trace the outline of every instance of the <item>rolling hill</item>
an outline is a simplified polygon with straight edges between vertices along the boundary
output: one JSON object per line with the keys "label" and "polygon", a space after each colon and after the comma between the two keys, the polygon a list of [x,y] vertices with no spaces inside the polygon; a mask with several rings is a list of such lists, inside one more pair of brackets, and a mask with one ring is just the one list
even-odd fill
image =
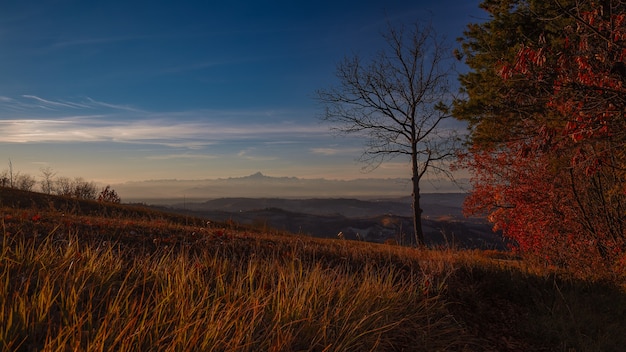
{"label": "rolling hill", "polygon": [[[360,200],[347,198],[286,199],[278,198],[220,198],[201,202],[189,202],[170,205],[169,210],[210,218],[221,221],[232,220],[239,223],[283,230],[289,232],[325,238],[335,237],[340,233],[348,239],[382,243],[391,239],[398,243],[409,244],[414,242],[411,236],[413,225],[411,211],[410,198]],[[482,218],[465,218],[462,214],[462,205],[465,195],[458,193],[440,193],[436,194],[423,194],[422,200],[424,212],[423,226],[427,243],[432,246],[454,245],[459,248],[506,249],[505,242],[498,233],[493,233],[489,224]]]}

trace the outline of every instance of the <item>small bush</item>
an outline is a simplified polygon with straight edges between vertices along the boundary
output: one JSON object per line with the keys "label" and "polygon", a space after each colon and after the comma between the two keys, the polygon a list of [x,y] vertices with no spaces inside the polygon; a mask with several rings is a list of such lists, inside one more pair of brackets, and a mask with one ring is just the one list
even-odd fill
{"label": "small bush", "polygon": [[98,196],[98,201],[103,202],[105,202],[117,204],[121,203],[121,199],[116,192],[116,191],[111,188],[109,184],[106,187],[102,189],[102,190]]}

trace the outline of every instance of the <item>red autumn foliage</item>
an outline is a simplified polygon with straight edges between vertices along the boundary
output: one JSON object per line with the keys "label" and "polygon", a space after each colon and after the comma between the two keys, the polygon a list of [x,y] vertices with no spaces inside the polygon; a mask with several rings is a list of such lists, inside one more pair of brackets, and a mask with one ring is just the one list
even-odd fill
{"label": "red autumn foliage", "polygon": [[527,80],[536,90],[532,92],[507,92],[507,97],[527,102],[531,95],[533,103],[540,104],[542,113],[530,116],[522,114],[516,130],[524,132],[493,147],[476,146],[461,158],[460,164],[474,172],[473,191],[465,204],[468,213],[484,213],[504,235],[514,240],[519,250],[539,256],[554,264],[575,266],[582,270],[612,269],[626,258],[626,73],[626,15],[624,11],[607,13],[605,7],[593,5],[585,11],[564,11],[564,15],[571,16],[576,24],[563,29],[562,43],[546,43],[544,37],[533,45],[522,45],[514,62],[500,63],[499,73],[503,79]]}
{"label": "red autumn foliage", "polygon": [[[549,264],[568,266],[577,270],[587,270],[586,275],[602,268],[605,262],[602,258],[607,255],[605,247],[609,244],[597,236],[591,236],[580,219],[581,211],[574,193],[569,186],[572,182],[569,170],[549,167],[554,161],[550,155],[521,149],[519,145],[510,144],[510,150],[502,151],[473,150],[461,158],[461,164],[474,170],[473,191],[466,200],[465,207],[466,212],[472,214],[486,214],[494,226],[494,230],[501,230],[506,237],[514,240],[514,249],[546,260]],[[623,253],[618,243],[613,243],[609,254],[613,261]],[[594,218],[594,226],[598,229],[602,222]]]}

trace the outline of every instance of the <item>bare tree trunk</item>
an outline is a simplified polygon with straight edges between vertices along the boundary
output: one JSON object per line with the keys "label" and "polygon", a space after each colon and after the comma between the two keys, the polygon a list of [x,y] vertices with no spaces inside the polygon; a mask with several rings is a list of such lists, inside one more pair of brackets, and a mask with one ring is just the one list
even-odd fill
{"label": "bare tree trunk", "polygon": [[413,186],[414,189],[413,194],[413,217],[414,231],[416,243],[417,246],[420,247],[425,245],[424,233],[423,232],[421,215],[422,211],[420,204],[420,198],[419,181],[415,181],[414,177]]}
{"label": "bare tree trunk", "polygon": [[10,184],[10,188],[12,188],[14,187],[13,180],[13,169],[11,159],[9,159],[9,170]]}
{"label": "bare tree trunk", "polygon": [[412,197],[413,217],[414,233],[416,244],[416,246],[420,247],[425,245],[424,233],[423,232],[421,216],[422,211],[420,203],[420,178],[419,166],[417,158],[417,151],[416,145],[417,144],[413,143],[412,164],[412,182],[413,190]]}

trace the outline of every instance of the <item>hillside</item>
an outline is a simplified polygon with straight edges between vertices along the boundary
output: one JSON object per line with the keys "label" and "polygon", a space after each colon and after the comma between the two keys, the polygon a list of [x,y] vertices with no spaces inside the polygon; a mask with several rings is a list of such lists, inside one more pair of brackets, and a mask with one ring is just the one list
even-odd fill
{"label": "hillside", "polygon": [[149,350],[162,351],[198,349],[251,351],[266,350],[353,351],[371,350],[480,351],[620,351],[626,343],[626,295],[620,281],[607,281],[601,277],[582,279],[573,274],[518,259],[505,252],[489,251],[418,250],[404,247],[335,239],[322,239],[212,221],[133,206],[113,205],[68,199],[1,188],[0,193],[3,238],[0,251],[0,345],[2,350],[22,351],[41,350]]}
{"label": "hillside", "polygon": [[[337,198],[300,198],[296,199],[278,198],[270,198],[230,197],[213,199],[202,202],[194,202],[176,203],[171,206],[175,207],[198,211],[218,210],[232,212],[238,212],[271,208],[275,208],[313,215],[340,215],[350,218],[360,218],[383,215],[392,215],[408,217],[412,216],[411,197],[375,199]],[[427,218],[433,218],[450,217],[463,220],[462,205],[466,195],[462,193],[426,193],[421,196],[422,207],[424,211],[423,216]]]}
{"label": "hillside", "polygon": [[[382,243],[388,240],[403,244],[412,244],[413,223],[410,198],[374,199],[367,200],[344,198],[282,199],[284,198],[222,198],[199,202],[190,202],[168,205],[170,210],[222,221],[231,220],[243,224],[266,227],[324,238],[336,237],[339,232],[348,239]],[[492,226],[483,218],[465,218],[462,214],[462,204],[466,194],[459,193],[439,193],[422,195],[423,223],[426,243],[430,246],[447,246],[452,245],[459,248],[496,249],[506,249],[505,242],[500,235],[492,231]]]}

